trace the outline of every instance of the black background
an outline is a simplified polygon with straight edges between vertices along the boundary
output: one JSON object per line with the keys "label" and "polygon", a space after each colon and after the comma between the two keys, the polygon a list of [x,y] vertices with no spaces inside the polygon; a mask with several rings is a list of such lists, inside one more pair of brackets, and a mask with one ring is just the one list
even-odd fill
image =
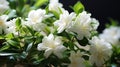
{"label": "black background", "polygon": [[113,18],[114,20],[118,20],[120,23],[120,4],[119,0],[59,0],[64,6],[64,8],[70,12],[72,12],[71,8],[68,7],[71,5],[73,6],[77,1],[81,1],[84,6],[85,6],[85,10],[91,13],[93,15],[91,16],[99,20],[100,24],[99,28],[97,29],[101,32],[105,27],[105,24],[108,23],[110,23],[109,18]]}

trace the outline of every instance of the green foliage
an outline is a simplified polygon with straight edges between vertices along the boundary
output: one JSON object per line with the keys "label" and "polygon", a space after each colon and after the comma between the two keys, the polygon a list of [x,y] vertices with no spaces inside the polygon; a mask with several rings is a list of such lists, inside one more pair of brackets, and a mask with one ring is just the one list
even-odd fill
{"label": "green foliage", "polygon": [[83,46],[89,45],[88,44],[88,39],[84,37],[82,40],[78,40],[79,44]]}
{"label": "green foliage", "polygon": [[31,35],[34,35],[34,30],[28,26],[26,26],[27,30],[29,31]]}
{"label": "green foliage", "polygon": [[3,39],[4,39],[4,35],[0,35],[0,40]]}
{"label": "green foliage", "polygon": [[46,3],[47,2],[49,1],[47,0],[36,0],[36,3],[34,5],[35,7],[39,7]]}
{"label": "green foliage", "polygon": [[19,18],[18,17],[15,23],[17,32],[18,30],[19,32],[19,30],[21,27],[21,19]]}
{"label": "green foliage", "polygon": [[0,56],[8,56],[15,55],[17,53],[0,53]]}
{"label": "green foliage", "polygon": [[0,48],[0,52],[6,50],[10,48],[10,45],[6,44],[3,44],[4,46]]}
{"label": "green foliage", "polygon": [[[84,65],[85,63],[86,67],[92,67],[97,65],[91,64],[90,65],[89,59],[91,54],[90,54],[89,50],[85,49],[86,45],[90,47],[92,45],[89,45],[89,40],[94,36],[98,36],[98,32],[93,30],[91,32],[90,30],[91,36],[92,37],[88,38],[84,37],[82,40],[78,40],[77,35],[75,32],[69,32],[66,30],[60,33],[57,33],[57,29],[55,25],[54,26],[54,22],[60,19],[60,15],[63,13],[61,8],[58,7],[57,9],[59,9],[59,12],[49,10],[49,4],[48,6],[49,0],[8,0],[10,9],[5,12],[4,14],[8,15],[8,19],[7,19],[6,23],[11,20],[16,19],[15,24],[15,32],[18,32],[16,33],[5,33],[4,29],[3,32],[4,30],[3,34],[0,34],[0,67],[4,67],[3,66],[5,63],[6,67],[17,67],[16,64],[22,65],[24,67],[63,67],[67,67],[71,62],[69,57],[71,56],[71,51],[77,52],[79,50],[82,56],[81,58],[85,60]],[[47,36],[52,33],[55,36],[53,40],[57,40],[55,37],[59,37],[60,38],[62,42],[62,46],[66,47],[66,49],[62,54],[62,55],[64,57],[60,58],[54,54],[56,53],[53,51],[47,59],[44,54],[46,51],[44,50],[48,49],[48,47],[44,48],[43,47],[41,51],[38,50],[38,44],[40,44],[44,42],[43,38]],[[28,14],[32,9],[45,9],[46,12],[45,19],[40,22],[36,22],[39,23],[41,23],[46,25],[46,27],[42,30],[38,31],[34,30],[34,26],[28,24],[28,25],[23,23],[26,21],[30,22],[29,21]],[[113,65],[118,66],[120,63],[120,47],[113,46],[113,50],[112,48],[113,53],[109,61],[106,61],[106,66],[111,66]],[[85,8],[83,4],[79,1],[72,7],[71,7],[77,15],[83,11],[85,10]],[[113,26],[117,26],[117,21],[110,19],[111,23],[110,25],[106,25],[107,27],[112,25]],[[65,20],[65,24],[62,24],[67,26],[67,24],[66,22],[70,20],[68,19],[69,20]],[[89,24],[94,27],[95,24],[93,23]],[[49,45],[50,49],[52,46],[53,48],[58,45],[53,46]],[[4,28],[8,29],[11,27],[6,27]],[[59,42],[59,38],[58,41],[56,42],[55,43],[58,44],[57,42]],[[40,19],[42,17],[38,17],[37,20],[38,18]],[[36,21],[36,17],[32,19],[35,19]],[[76,19],[72,20],[74,22],[75,20]],[[53,45],[54,43],[50,43]],[[47,43],[48,44],[49,44],[49,42]],[[48,16],[49,14],[49,18]],[[82,48],[83,47],[85,48]]]}
{"label": "green foliage", "polygon": [[73,7],[72,7],[75,13],[78,14],[80,13],[85,9],[83,5],[79,0]]}
{"label": "green foliage", "polygon": [[119,24],[118,25],[119,22],[118,21],[111,18],[109,18],[110,23],[108,23],[105,25],[107,29],[108,28],[112,26],[118,26]]}
{"label": "green foliage", "polygon": [[7,34],[5,36],[6,40],[11,39],[15,38],[14,37],[14,34],[12,33]]}
{"label": "green foliage", "polygon": [[115,66],[119,66],[120,62],[119,63],[120,57],[120,47],[118,46],[113,45],[113,53],[110,60],[109,59],[110,63],[109,65],[113,65],[114,63]]}

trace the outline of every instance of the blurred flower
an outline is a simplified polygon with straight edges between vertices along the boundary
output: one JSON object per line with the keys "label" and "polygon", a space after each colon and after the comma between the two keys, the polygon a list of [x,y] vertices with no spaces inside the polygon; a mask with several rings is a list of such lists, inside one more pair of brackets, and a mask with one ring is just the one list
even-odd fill
{"label": "blurred flower", "polygon": [[[73,67],[93,67],[114,66],[119,66],[119,59],[120,51],[118,46],[114,47],[114,43],[116,45],[120,44],[120,27],[113,27],[113,26],[104,30],[102,34],[99,35],[99,37],[94,36],[97,32],[96,28],[97,29],[99,25],[99,23],[97,19],[91,17],[91,14],[84,11],[84,7],[81,2],[78,1],[73,7],[71,6],[74,12],[69,13],[68,11],[64,9],[62,3],[59,3],[59,0],[0,0],[0,55],[1,59],[6,61],[4,62],[0,62],[0,66],[5,67],[9,65],[11,66],[9,67],[15,67],[32,66],[30,65],[37,67]],[[10,61],[10,60],[14,60],[14,61],[10,63],[6,63]],[[116,21],[112,20],[110,20],[114,23]],[[28,17],[25,16],[28,14]],[[37,10],[32,10],[35,9]]]}
{"label": "blurred flower", "polygon": [[110,28],[106,28],[103,32],[103,33],[98,36],[102,39],[103,39],[108,42],[112,44],[113,45],[119,45],[120,43],[120,27],[115,27],[111,26]]}
{"label": "blurred flower", "polygon": [[62,4],[57,1],[59,0],[50,0],[49,6],[49,10],[52,11],[56,11],[54,12],[60,13],[61,10],[63,10],[65,9],[61,7],[64,6]]}
{"label": "blurred flower", "polygon": [[6,22],[8,18],[8,16],[7,15],[4,15],[0,16],[0,34],[4,33],[2,32],[5,31],[6,26]]}
{"label": "blurred flower", "polygon": [[47,14],[46,16],[46,11],[41,9],[37,9],[39,10],[33,10],[29,12],[27,20],[28,20],[25,24],[25,25],[30,26],[35,30],[38,31],[42,31],[46,26],[47,25],[41,22],[49,16]]}
{"label": "blurred flower", "polygon": [[60,58],[62,58],[62,52],[66,50],[66,49],[63,45],[63,41],[62,43],[61,38],[56,36],[56,37],[52,34],[48,35],[50,36],[45,36],[42,41],[42,43],[39,43],[37,49],[40,51],[45,50],[44,56],[47,58],[53,53],[54,54]]}
{"label": "blurred flower", "polygon": [[76,53],[73,51],[72,50],[70,57],[69,58],[71,62],[72,63],[67,66],[70,67],[85,67],[85,63],[84,65],[85,60],[83,59],[81,54],[80,51],[76,51],[78,52]]}
{"label": "blurred flower", "polygon": [[5,32],[6,34],[11,33],[16,34],[14,35],[18,35],[18,32],[16,32],[16,25],[15,27],[16,18],[13,19],[7,22],[6,23],[7,28],[6,28]]}
{"label": "blurred flower", "polygon": [[91,44],[90,48],[90,52],[91,54],[90,59],[89,59],[91,63],[96,65],[98,67],[102,67],[102,66],[105,62],[106,61],[109,59],[112,53],[112,46],[107,42],[102,39],[99,39],[99,38],[95,36],[95,37],[92,38],[92,40],[90,40],[90,44]]}
{"label": "blurred flower", "polygon": [[41,23],[43,19],[44,20],[46,17],[46,11],[42,9],[38,9],[36,10],[32,10],[29,12],[27,20],[32,24],[39,23]]}
{"label": "blurred flower", "polygon": [[84,39],[82,38],[84,37],[89,38],[91,35],[90,31],[91,32],[92,30],[96,30],[99,24],[97,20],[93,18],[89,17],[91,16],[91,14],[87,14],[86,11],[83,11],[83,12],[79,14],[76,18],[76,19],[72,24],[70,28],[67,30],[70,31],[77,33],[78,36],[76,37],[80,40]]}
{"label": "blurred flower", "polygon": [[[13,33],[14,35],[18,35],[18,32],[16,28],[16,22],[17,18],[15,18],[11,20],[6,22],[6,27],[5,32],[6,34]],[[24,25],[26,21],[24,21],[24,20],[20,18],[21,22],[21,25]]]}
{"label": "blurred flower", "polygon": [[60,33],[64,31],[66,29],[71,26],[71,24],[75,18],[76,14],[73,12],[69,14],[69,12],[68,11],[64,11],[63,14],[60,15],[60,19],[54,22],[54,25],[58,27],[57,31],[59,32],[57,33]]}
{"label": "blurred flower", "polygon": [[9,10],[9,2],[6,1],[8,0],[0,0],[0,14],[3,14],[8,8]]}
{"label": "blurred flower", "polygon": [[94,31],[98,28],[99,24],[99,21],[94,18],[91,18],[91,26],[93,31]]}

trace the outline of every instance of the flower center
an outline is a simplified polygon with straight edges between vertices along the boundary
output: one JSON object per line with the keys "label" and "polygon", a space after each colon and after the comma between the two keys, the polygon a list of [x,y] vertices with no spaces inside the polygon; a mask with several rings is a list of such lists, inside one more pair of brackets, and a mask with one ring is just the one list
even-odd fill
{"label": "flower center", "polygon": [[51,48],[55,48],[56,47],[54,43],[53,43],[48,46]]}
{"label": "flower center", "polygon": [[2,20],[1,22],[0,20],[0,26],[4,25],[3,24]]}

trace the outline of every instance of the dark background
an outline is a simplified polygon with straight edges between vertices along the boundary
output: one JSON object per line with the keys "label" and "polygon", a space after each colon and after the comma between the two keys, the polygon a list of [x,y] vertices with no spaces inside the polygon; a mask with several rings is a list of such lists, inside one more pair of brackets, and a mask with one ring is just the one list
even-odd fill
{"label": "dark background", "polygon": [[93,15],[91,16],[99,20],[100,24],[100,25],[98,29],[99,33],[100,32],[105,28],[105,24],[108,23],[110,23],[109,18],[111,18],[115,20],[118,20],[120,23],[120,4],[119,0],[59,0],[64,6],[64,8],[70,12],[72,12],[71,8],[69,8],[70,5],[74,5],[77,1],[81,1],[84,6],[85,6],[85,10],[91,13]]}

